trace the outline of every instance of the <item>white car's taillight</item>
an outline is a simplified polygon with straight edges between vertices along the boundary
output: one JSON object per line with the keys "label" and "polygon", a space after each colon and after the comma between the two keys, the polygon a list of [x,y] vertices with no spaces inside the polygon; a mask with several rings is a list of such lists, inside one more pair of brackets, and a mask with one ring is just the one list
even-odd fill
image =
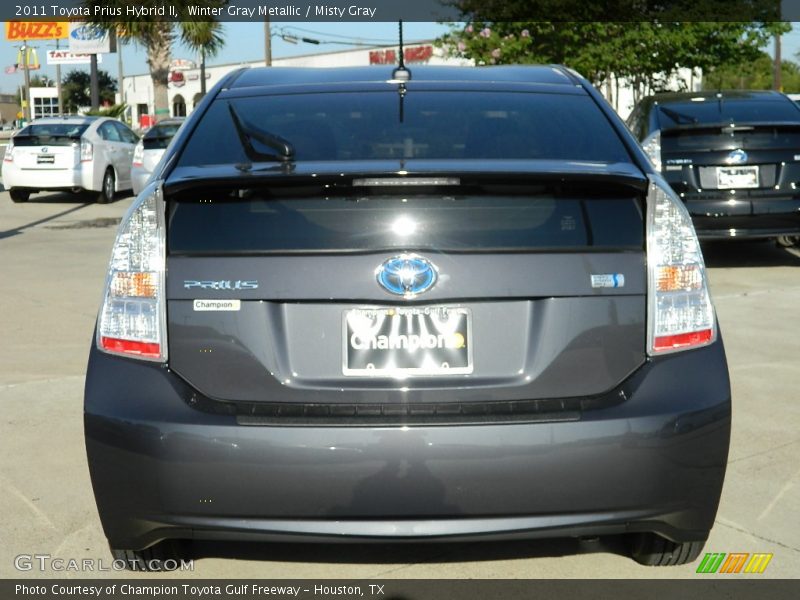
{"label": "white car's taillight", "polygon": [[112,252],[103,303],[99,312],[96,343],[99,349],[109,353],[162,362],[167,358],[165,288],[165,257],[164,206],[160,182],[153,182],[145,188],[127,212],[120,225]]}
{"label": "white car's taillight", "polygon": [[80,158],[81,162],[88,162],[92,161],[93,157],[93,146],[91,142],[85,139],[81,139],[80,146]]}
{"label": "white car's taillight", "polygon": [[648,352],[651,356],[704,346],[714,342],[717,335],[714,308],[709,294],[703,256],[690,216],[683,203],[660,176],[651,176],[647,201],[648,322]]}
{"label": "white car's taillight", "polygon": [[12,163],[13,161],[14,148],[13,139],[9,139],[5,152],[4,156],[3,161],[8,163]]}
{"label": "white car's taillight", "polygon": [[661,151],[661,137],[660,130],[656,130],[644,139],[642,143],[642,147],[656,171],[662,171]]}
{"label": "white car's taillight", "polygon": [[140,140],[136,145],[134,151],[132,161],[132,166],[139,167],[143,166],[143,154],[144,150],[143,146],[143,142]]}

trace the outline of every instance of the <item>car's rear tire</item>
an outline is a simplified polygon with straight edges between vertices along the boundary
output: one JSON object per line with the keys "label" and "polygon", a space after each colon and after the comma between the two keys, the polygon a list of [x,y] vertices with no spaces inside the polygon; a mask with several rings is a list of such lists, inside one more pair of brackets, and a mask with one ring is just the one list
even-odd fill
{"label": "car's rear tire", "polygon": [[680,543],[673,542],[663,537],[653,533],[641,533],[635,535],[632,540],[631,553],[633,559],[640,564],[650,566],[673,566],[691,563],[699,556],[705,544],[705,540]]}
{"label": "car's rear tire", "polygon": [[30,192],[25,190],[15,189],[11,188],[9,192],[10,197],[13,202],[18,203],[27,202],[30,196]]}
{"label": "car's rear tire", "polygon": [[108,168],[104,174],[101,186],[101,190],[97,197],[97,204],[106,204],[114,201],[115,197],[115,177],[113,169]]}
{"label": "car's rear tire", "polygon": [[127,570],[151,572],[173,571],[177,569],[185,558],[183,545],[177,540],[166,540],[143,550],[133,550],[110,548],[115,563],[124,565]]}

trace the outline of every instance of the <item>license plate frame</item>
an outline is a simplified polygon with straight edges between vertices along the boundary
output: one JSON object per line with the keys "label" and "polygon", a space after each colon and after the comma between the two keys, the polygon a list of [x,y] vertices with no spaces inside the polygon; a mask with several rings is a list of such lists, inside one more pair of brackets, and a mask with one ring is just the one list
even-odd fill
{"label": "license plate frame", "polygon": [[751,189],[759,187],[759,165],[743,165],[739,166],[734,166],[716,167],[717,189]]}
{"label": "license plate frame", "polygon": [[42,164],[52,165],[55,161],[55,155],[41,154],[37,156],[37,165]]}
{"label": "license plate frame", "polygon": [[342,374],[351,377],[385,377],[397,379],[424,376],[444,377],[471,374],[473,370],[472,312],[468,307],[457,305],[435,305],[435,306],[389,307],[370,306],[349,308],[342,312]]}

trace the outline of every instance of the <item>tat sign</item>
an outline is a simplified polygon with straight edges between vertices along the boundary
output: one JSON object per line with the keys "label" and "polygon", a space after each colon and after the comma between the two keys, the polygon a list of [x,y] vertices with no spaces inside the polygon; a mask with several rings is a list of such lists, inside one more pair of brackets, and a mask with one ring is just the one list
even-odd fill
{"label": "tat sign", "polygon": [[36,21],[9,21],[5,23],[5,32],[7,41],[20,41],[43,40],[62,39],[68,36],[69,28],[69,22]]}
{"label": "tat sign", "polygon": [[[406,48],[403,55],[405,63],[418,63],[428,61],[433,55],[433,48],[430,44],[423,46],[419,46]],[[389,50],[369,51],[369,64],[397,64],[397,51],[393,49]]]}
{"label": "tat sign", "polygon": [[[90,64],[91,60],[91,55],[74,53],[67,50],[49,50],[47,53],[47,65],[65,65]],[[102,54],[97,54],[98,63],[102,63]]]}

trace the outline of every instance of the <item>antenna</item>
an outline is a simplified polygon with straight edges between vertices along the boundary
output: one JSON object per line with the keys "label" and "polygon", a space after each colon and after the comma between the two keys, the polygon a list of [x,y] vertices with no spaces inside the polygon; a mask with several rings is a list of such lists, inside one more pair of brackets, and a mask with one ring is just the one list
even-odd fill
{"label": "antenna", "polygon": [[398,20],[399,32],[399,55],[398,66],[392,73],[391,83],[396,83],[403,84],[411,79],[411,72],[405,67],[404,60],[403,29],[403,20]]}

